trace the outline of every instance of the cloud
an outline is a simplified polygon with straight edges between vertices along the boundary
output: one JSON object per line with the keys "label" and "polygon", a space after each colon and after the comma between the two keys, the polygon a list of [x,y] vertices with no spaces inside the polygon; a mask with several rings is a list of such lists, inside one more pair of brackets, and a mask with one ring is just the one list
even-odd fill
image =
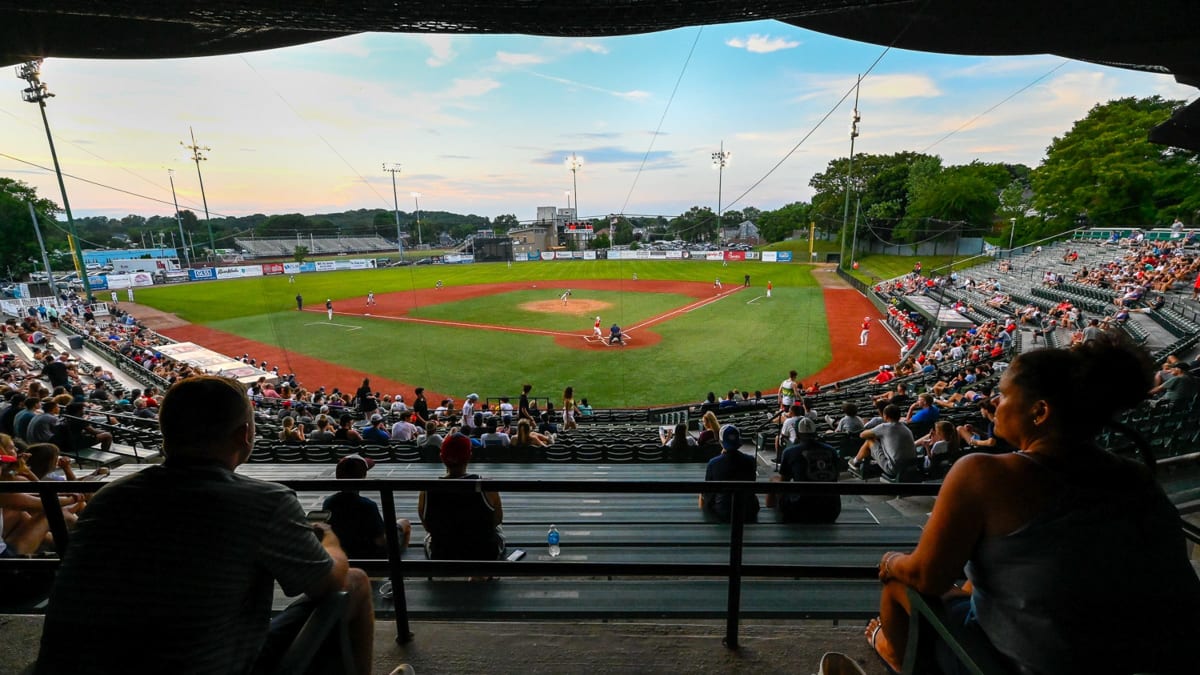
{"label": "cloud", "polygon": [[586,51],[591,53],[604,55],[609,53],[608,48],[598,42],[587,40],[574,40],[568,44],[568,51]]}
{"label": "cloud", "polygon": [[431,56],[426,59],[426,65],[433,67],[438,67],[443,66],[454,60],[457,55],[454,50],[454,37],[447,35],[422,35],[416,38],[430,48]]}
{"label": "cloud", "polygon": [[542,56],[536,54],[526,53],[518,53],[499,51],[496,54],[496,61],[502,65],[519,67],[544,63],[547,60]]}
{"label": "cloud", "polygon": [[727,40],[725,45],[740,49],[744,49],[752,53],[770,53],[781,50],[795,48],[802,44],[798,41],[790,40],[780,37],[771,37],[767,35],[753,34],[746,38],[734,37]]}
{"label": "cloud", "polygon": [[453,80],[450,87],[438,94],[438,98],[449,99],[455,99],[472,98],[482,96],[500,87],[500,83],[490,78],[479,78],[477,79],[457,79]]}
{"label": "cloud", "polygon": [[530,74],[540,78],[574,87],[585,89],[602,93],[628,100],[640,100],[648,98],[652,95],[648,92],[639,90],[617,91],[545,74],[534,71],[528,71]]}
{"label": "cloud", "polygon": [[[861,101],[891,101],[915,98],[932,98],[942,96],[943,93],[932,78],[926,75],[898,73],[899,74],[870,75],[862,81]],[[855,76],[800,76],[796,83],[796,88],[801,92],[794,100],[798,102],[818,98],[840,97],[854,86]]]}

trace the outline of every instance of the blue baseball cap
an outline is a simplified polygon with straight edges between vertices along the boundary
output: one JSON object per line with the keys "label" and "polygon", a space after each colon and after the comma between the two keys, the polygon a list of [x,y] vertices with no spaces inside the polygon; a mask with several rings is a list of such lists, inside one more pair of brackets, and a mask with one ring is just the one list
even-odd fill
{"label": "blue baseball cap", "polygon": [[726,450],[738,450],[742,444],[740,431],[737,427],[731,424],[726,424],[721,427],[720,432],[720,440],[722,447]]}

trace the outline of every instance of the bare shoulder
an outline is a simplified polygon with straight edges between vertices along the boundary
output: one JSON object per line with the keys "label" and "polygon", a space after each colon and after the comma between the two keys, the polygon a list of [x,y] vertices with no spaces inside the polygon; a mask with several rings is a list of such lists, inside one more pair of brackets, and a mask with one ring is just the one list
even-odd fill
{"label": "bare shoulder", "polygon": [[985,487],[990,491],[1013,482],[1020,481],[1027,470],[1029,462],[1021,458],[1015,453],[994,454],[977,452],[968,454],[954,462],[944,481],[945,484],[961,485],[968,488]]}

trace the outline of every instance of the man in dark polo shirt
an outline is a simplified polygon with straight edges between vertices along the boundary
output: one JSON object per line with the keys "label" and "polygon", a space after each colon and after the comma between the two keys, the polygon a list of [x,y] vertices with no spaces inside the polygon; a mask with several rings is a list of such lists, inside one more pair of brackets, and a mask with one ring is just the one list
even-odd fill
{"label": "man in dark polo shirt", "polygon": [[[368,577],[360,570],[351,569],[332,529],[310,526],[292,489],[236,474],[233,470],[249,458],[255,439],[252,409],[242,386],[231,380],[208,376],[183,379],[169,390],[159,409],[165,462],[116,481],[96,493],[77,525],[56,579],[45,620],[37,673],[251,673],[273,665],[258,662],[271,637],[279,637],[269,618],[275,580],[289,596],[304,593],[313,600],[343,589],[351,595],[348,618],[356,669],[363,675],[370,673],[374,620]],[[306,609],[301,602],[283,615],[289,618]]]}

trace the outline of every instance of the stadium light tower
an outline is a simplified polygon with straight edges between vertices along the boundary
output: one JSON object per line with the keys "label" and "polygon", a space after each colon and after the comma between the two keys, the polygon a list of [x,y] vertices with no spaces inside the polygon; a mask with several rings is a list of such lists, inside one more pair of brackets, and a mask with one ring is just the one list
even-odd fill
{"label": "stadium light tower", "polygon": [[570,157],[565,160],[567,168],[571,171],[573,183],[573,193],[575,196],[575,220],[578,221],[577,185],[577,171],[583,167],[583,159],[576,156],[573,152]]}
{"label": "stadium light tower", "polygon": [[[841,239],[841,251],[839,267],[845,268],[846,264],[845,255],[846,231],[849,219],[850,195],[852,184],[852,171],[855,140],[859,134],[858,125],[861,120],[857,106],[859,101],[859,88],[861,84],[861,74],[857,81],[855,91],[855,102],[851,120],[850,135],[850,152],[847,169],[844,212]],[[855,253],[851,251],[851,257]]]}
{"label": "stadium light tower", "polygon": [[[48,122],[45,99],[55,96],[48,91],[47,85],[40,81],[41,58],[20,64],[15,69],[18,78],[27,81],[28,87],[22,91],[23,101],[38,104],[52,157],[67,219],[72,255],[87,298],[89,303],[95,302],[87,275],[62,173]],[[47,278],[53,286],[53,273],[47,268]]]}
{"label": "stadium light tower", "polygon": [[1017,219],[1013,216],[1010,220],[1010,232],[1009,259],[1011,260],[1013,256],[1013,252],[1015,231]]}
{"label": "stadium light tower", "polygon": [[189,133],[191,137],[191,146],[181,141],[180,145],[192,152],[190,158],[195,163],[202,197],[202,201],[205,213],[205,220],[210,241],[210,255],[215,255],[216,251],[215,243],[206,198],[206,194],[203,182],[200,166],[200,161],[206,161],[207,159],[202,153],[211,151],[211,148],[204,146],[199,146],[196,142],[193,129],[189,126]]}
{"label": "stadium light tower", "polygon": [[717,214],[718,236],[719,240],[723,242],[724,240],[721,220],[722,206],[722,195],[723,169],[726,167],[731,156],[731,152],[724,151],[722,139],[719,151],[712,153],[713,168],[717,169],[719,174],[718,187],[718,205]]}
{"label": "stadium light tower", "polygon": [[418,246],[422,245],[422,239],[420,223],[420,213],[419,200],[421,193],[415,191],[410,193],[414,200],[416,215],[416,226],[418,237]]}
{"label": "stadium light tower", "polygon": [[398,195],[396,185],[396,176],[401,170],[401,165],[398,163],[382,163],[382,170],[391,174],[392,178],[394,199],[394,214],[397,231],[397,242],[399,255],[403,260],[403,247],[401,233],[401,228],[398,207]]}

